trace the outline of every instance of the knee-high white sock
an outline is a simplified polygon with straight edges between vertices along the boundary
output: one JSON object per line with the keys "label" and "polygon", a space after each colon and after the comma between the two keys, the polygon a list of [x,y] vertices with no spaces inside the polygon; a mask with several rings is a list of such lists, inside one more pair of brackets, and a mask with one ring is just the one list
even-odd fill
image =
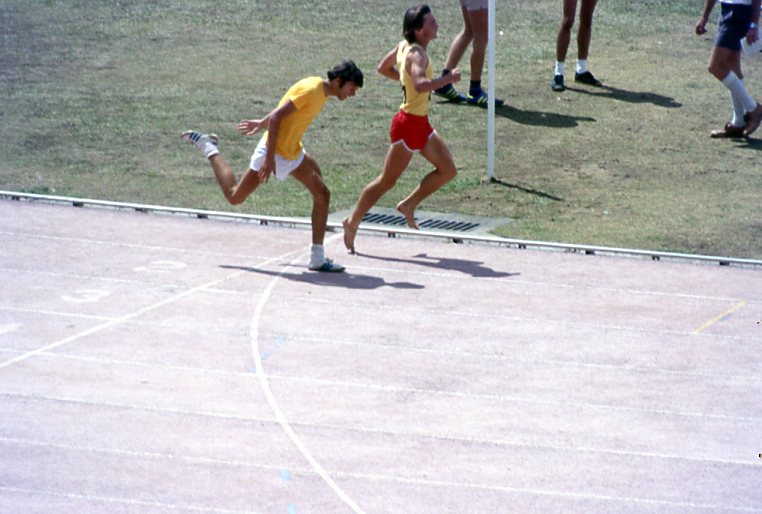
{"label": "knee-high white sock", "polygon": [[746,112],[750,112],[756,109],[756,103],[755,101],[748,92],[742,80],[732,71],[722,80],[723,85],[729,89],[734,98],[741,102]]}
{"label": "knee-high white sock", "polygon": [[[731,91],[731,98],[733,110],[733,115],[731,121],[731,125],[734,127],[743,127],[746,123],[744,118],[746,113],[746,109],[745,109],[742,101],[738,98]],[[741,80],[741,81],[743,85],[743,81]]]}

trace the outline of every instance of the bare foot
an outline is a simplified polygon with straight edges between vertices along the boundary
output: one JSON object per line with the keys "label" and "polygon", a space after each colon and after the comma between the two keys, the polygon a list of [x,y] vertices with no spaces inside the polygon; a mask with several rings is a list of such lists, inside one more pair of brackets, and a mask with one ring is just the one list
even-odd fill
{"label": "bare foot", "polygon": [[354,241],[357,231],[358,230],[352,228],[349,222],[349,218],[345,218],[342,222],[344,233],[343,237],[345,245],[350,254],[355,254]]}
{"label": "bare foot", "polygon": [[408,226],[418,231],[419,227],[415,219],[414,212],[414,208],[410,208],[406,206],[402,202],[396,207],[399,212],[405,216]]}

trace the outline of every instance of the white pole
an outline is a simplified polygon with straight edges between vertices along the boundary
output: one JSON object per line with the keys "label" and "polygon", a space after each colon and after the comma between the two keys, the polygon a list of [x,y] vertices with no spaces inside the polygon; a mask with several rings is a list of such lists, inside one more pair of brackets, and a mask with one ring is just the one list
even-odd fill
{"label": "white pole", "polygon": [[490,181],[494,179],[494,154],[495,132],[495,52],[496,44],[495,37],[496,33],[495,28],[495,0],[488,0],[488,43],[487,50],[488,72],[488,91],[487,134],[487,177]]}

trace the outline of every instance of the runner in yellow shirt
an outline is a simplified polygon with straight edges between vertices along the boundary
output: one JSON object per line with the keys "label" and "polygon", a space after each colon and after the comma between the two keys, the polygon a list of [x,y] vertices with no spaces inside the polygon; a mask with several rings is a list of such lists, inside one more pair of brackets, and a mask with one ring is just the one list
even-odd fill
{"label": "runner in yellow shirt", "polygon": [[323,244],[329,210],[330,192],[323,179],[317,161],[304,151],[301,140],[305,132],[331,96],[344,100],[356,94],[357,89],[363,86],[363,73],[352,61],[345,61],[328,72],[326,80],[320,77],[308,77],[292,85],[280,101],[278,107],[262,119],[243,120],[238,125],[238,133],[251,136],[266,128],[251,158],[248,169],[237,182],[231,169],[220,153],[217,135],[188,130],[182,134],[182,139],[192,143],[201,150],[209,161],[225,197],[233,205],[240,204],[273,174],[282,181],[291,175],[302,183],[313,196],[312,223],[312,241],[309,266],[309,270],[336,272],[344,271],[344,267],[325,257]]}
{"label": "runner in yellow shirt", "polygon": [[415,210],[419,203],[456,176],[456,168],[450,153],[444,141],[429,123],[428,114],[431,91],[459,81],[462,73],[456,68],[446,75],[432,79],[432,67],[426,51],[428,44],[437,37],[438,25],[429,6],[422,4],[408,9],[403,20],[403,33],[405,38],[386,55],[377,67],[377,71],[388,78],[401,83],[404,96],[400,110],[393,119],[390,131],[391,141],[381,174],[364,188],[351,215],[343,220],[345,247],[354,254],[354,240],[361,221],[370,208],[393,187],[410,162],[414,153],[419,153],[435,166],[434,170],[426,175],[412,193],[397,205],[397,210],[404,215],[409,226],[417,229]]}

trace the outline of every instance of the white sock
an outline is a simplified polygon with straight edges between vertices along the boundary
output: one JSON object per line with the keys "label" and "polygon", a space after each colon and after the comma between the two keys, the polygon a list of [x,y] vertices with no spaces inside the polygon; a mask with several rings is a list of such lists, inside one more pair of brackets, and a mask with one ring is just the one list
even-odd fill
{"label": "white sock", "polygon": [[576,65],[576,73],[580,74],[584,73],[588,71],[587,64],[587,59],[578,59]]}
{"label": "white sock", "polygon": [[741,102],[746,112],[754,111],[756,107],[756,103],[749,93],[744,84],[732,70],[722,81],[723,85],[729,89],[734,98]]}
{"label": "white sock", "polygon": [[563,62],[556,61],[554,71],[554,76],[559,75],[563,76],[564,75],[564,71],[565,63]]}
{"label": "white sock", "polygon": [[218,147],[212,143],[210,142],[205,145],[205,146],[203,150],[202,150],[206,158],[208,159],[220,153]]}
{"label": "white sock", "polygon": [[[731,121],[731,126],[738,128],[743,127],[746,123],[744,117],[746,111],[744,107],[743,102],[739,99],[731,92],[731,98],[733,109],[733,115]],[[741,80],[742,85],[744,80]]]}
{"label": "white sock", "polygon": [[323,245],[317,245],[313,244],[310,248],[310,266],[319,266],[323,264],[325,260],[324,247]]}

